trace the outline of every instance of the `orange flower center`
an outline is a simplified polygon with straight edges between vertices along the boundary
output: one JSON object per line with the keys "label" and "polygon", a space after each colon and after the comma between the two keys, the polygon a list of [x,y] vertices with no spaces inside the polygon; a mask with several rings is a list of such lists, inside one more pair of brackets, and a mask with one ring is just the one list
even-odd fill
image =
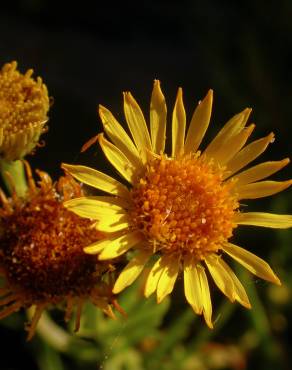
{"label": "orange flower center", "polygon": [[149,165],[144,176],[139,181],[132,191],[132,198],[134,206],[131,212],[135,227],[141,230],[149,243],[154,250],[159,250],[163,253],[191,256],[198,260],[203,259],[209,253],[216,252],[225,241],[232,236],[232,231],[236,225],[233,220],[235,211],[239,206],[235,196],[231,194],[232,182],[222,182],[222,175],[223,171],[211,161],[198,154],[177,159],[171,159],[164,157],[152,161]]}

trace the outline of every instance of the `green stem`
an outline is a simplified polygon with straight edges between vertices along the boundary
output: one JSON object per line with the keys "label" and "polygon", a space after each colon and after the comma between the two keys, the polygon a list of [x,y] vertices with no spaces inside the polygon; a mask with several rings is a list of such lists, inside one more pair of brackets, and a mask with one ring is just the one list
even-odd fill
{"label": "green stem", "polygon": [[10,195],[11,195],[14,189],[19,197],[24,197],[28,188],[25,173],[24,165],[21,160],[11,161],[7,161],[1,158],[0,163],[0,172],[6,187]]}

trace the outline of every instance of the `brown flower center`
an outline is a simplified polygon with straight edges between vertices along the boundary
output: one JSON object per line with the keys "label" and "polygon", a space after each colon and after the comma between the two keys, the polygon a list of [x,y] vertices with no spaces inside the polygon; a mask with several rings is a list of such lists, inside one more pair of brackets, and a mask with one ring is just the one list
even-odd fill
{"label": "brown flower center", "polygon": [[105,269],[105,264],[99,263],[96,256],[85,255],[83,248],[101,237],[100,233],[94,228],[91,221],[77,216],[65,208],[62,204],[62,197],[49,185],[35,191],[26,202],[16,208],[13,213],[3,218],[1,224],[3,230],[0,239],[1,246],[0,263],[3,268],[10,287],[14,287],[15,292],[19,290],[28,298],[28,303],[46,300],[50,302],[55,302],[67,295],[82,296],[89,294]]}
{"label": "brown flower center", "polygon": [[161,250],[162,253],[187,254],[200,261],[209,253],[217,251],[222,243],[232,236],[232,230],[236,226],[233,220],[235,211],[238,207],[238,202],[230,191],[232,183],[222,182],[222,169],[198,154],[177,159],[171,159],[164,157],[151,162],[144,176],[132,190],[132,197],[134,206],[131,212],[135,226],[142,231],[154,250]]}

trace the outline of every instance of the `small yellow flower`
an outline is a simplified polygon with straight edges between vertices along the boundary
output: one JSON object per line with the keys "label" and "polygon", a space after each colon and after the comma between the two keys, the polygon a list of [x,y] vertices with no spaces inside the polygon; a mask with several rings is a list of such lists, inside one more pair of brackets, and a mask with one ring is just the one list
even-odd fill
{"label": "small yellow flower", "polygon": [[94,222],[79,217],[66,209],[63,205],[63,201],[74,197],[83,195],[81,188],[71,177],[61,177],[57,183],[53,184],[51,179],[47,173],[37,170],[40,180],[37,186],[33,180],[30,168],[26,162],[29,185],[29,189],[25,199],[13,195],[12,199],[8,199],[0,189],[0,197],[2,204],[0,211],[0,271],[4,279],[4,285],[0,289],[0,320],[22,308],[36,307],[34,315],[28,328],[28,340],[33,336],[39,319],[44,309],[61,304],[66,304],[65,320],[70,320],[73,308],[77,307],[75,330],[78,330],[83,303],[88,299],[107,314],[113,317],[111,302],[118,308],[111,291],[112,283],[103,279],[112,268],[108,261],[98,261],[96,256],[87,255],[82,251],[85,246],[102,237],[101,233],[96,230]]}
{"label": "small yellow flower", "polygon": [[45,126],[48,119],[47,115],[49,108],[49,100],[47,88],[40,77],[35,80],[31,77],[33,73],[32,69],[28,70],[25,74],[21,74],[17,69],[17,63],[15,62],[5,64],[0,71],[0,155],[5,159],[11,161],[19,159],[32,151],[38,143],[40,135],[45,131]]}
{"label": "small yellow flower", "polygon": [[150,135],[141,109],[130,93],[124,93],[124,112],[133,141],[108,109],[100,105],[99,112],[106,133],[112,142],[100,134],[99,142],[106,157],[129,185],[127,186],[103,173],[84,166],[63,165],[65,169],[77,179],[102,191],[109,193],[108,197],[82,197],[65,202],[66,207],[81,216],[98,220],[98,230],[109,233],[106,239],[94,243],[85,248],[87,254],[99,253],[100,261],[118,257],[131,249],[137,252],[120,274],[112,292],[118,293],[128,286],[139,276],[146,264],[153,263],[146,281],[144,294],[146,298],[155,292],[159,303],[172,291],[180,271],[184,273],[184,288],[186,299],[197,314],[203,314],[208,327],[212,327],[212,308],[206,268],[218,287],[232,302],[237,301],[249,309],[250,303],[244,288],[230,267],[223,259],[224,255],[230,256],[254,274],[277,285],[281,283],[267,263],[250,252],[229,242],[237,225],[249,225],[276,228],[287,228],[292,226],[292,216],[255,212],[241,212],[239,202],[244,199],[253,199],[272,195],[290,186],[292,181],[277,182],[264,179],[288,164],[290,159],[263,163],[242,171],[249,163],[259,156],[274,139],[273,134],[245,145],[255,125],[246,126],[251,109],[246,109],[229,120],[209,145],[202,152],[198,150],[210,122],[213,94],[211,89],[195,110],[186,135],[186,118],[181,88],[178,92],[172,116],[172,156],[165,155],[166,119],[166,103],[160,87],[159,81],[155,81],[150,106]]}

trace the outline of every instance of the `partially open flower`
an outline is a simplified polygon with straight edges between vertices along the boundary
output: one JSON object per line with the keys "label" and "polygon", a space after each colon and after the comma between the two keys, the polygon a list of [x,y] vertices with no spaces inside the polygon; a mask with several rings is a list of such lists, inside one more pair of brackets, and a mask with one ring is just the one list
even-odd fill
{"label": "partially open flower", "polygon": [[37,170],[40,180],[37,186],[32,177],[30,167],[26,164],[29,186],[26,198],[22,199],[13,194],[12,199],[6,197],[2,191],[0,193],[2,205],[0,212],[0,270],[6,284],[0,288],[0,304],[3,308],[0,312],[1,319],[22,308],[28,308],[33,305],[37,308],[28,329],[28,339],[32,337],[41,314],[45,308],[59,304],[66,304],[65,320],[71,317],[72,309],[77,305],[76,330],[78,330],[83,303],[88,299],[95,305],[113,317],[111,303],[116,304],[111,291],[110,272],[112,268],[109,262],[98,261],[97,257],[84,254],[83,248],[97,239],[101,239],[103,235],[96,230],[94,222],[79,217],[69,211],[62,205],[63,201],[83,194],[80,186],[69,176],[61,177],[55,185],[47,173]]}
{"label": "partially open flower", "polygon": [[166,133],[166,105],[159,81],[155,81],[150,106],[150,134],[143,114],[138,104],[129,92],[124,93],[124,108],[125,116],[132,139],[128,135],[109,110],[100,105],[99,111],[105,132],[112,142],[107,140],[101,133],[98,137],[99,143],[106,157],[129,185],[127,186],[102,172],[83,166],[64,165],[65,169],[77,179],[111,195],[92,198],[84,197],[66,201],[66,207],[81,216],[98,220],[98,229],[108,233],[107,238],[86,247],[85,251],[90,254],[99,254],[99,260],[113,259],[134,249],[134,254],[117,279],[113,291],[117,294],[132,283],[148,263],[152,265],[146,281],[144,293],[146,297],[156,292],[158,304],[171,292],[178,277],[183,271],[185,297],[197,314],[203,314],[208,326],[212,327],[212,310],[207,271],[218,287],[232,302],[237,301],[249,309],[250,303],[244,288],[223,257],[228,255],[256,275],[275,284],[280,284],[280,280],[265,261],[245,249],[231,243],[230,239],[238,225],[249,225],[273,228],[292,228],[292,216],[257,212],[242,212],[239,205],[242,200],[266,197],[286,189],[292,184],[292,180],[278,182],[265,179],[289,163],[289,159],[261,163],[248,169],[244,168],[260,155],[274,139],[273,134],[245,145],[255,126],[255,124],[246,125],[251,109],[246,109],[230,119],[203,151],[199,150],[210,121],[213,94],[211,90],[195,109],[188,130],[186,130],[186,116],[180,87],[172,115],[172,156],[164,154]]}
{"label": "partially open flower", "polygon": [[40,135],[44,132],[46,123],[48,119],[47,115],[49,108],[49,100],[47,88],[40,77],[35,80],[32,78],[33,70],[29,69],[24,75],[17,70],[17,63],[15,62],[5,64],[0,71],[0,156],[8,161],[20,159],[33,150],[39,141]]}

